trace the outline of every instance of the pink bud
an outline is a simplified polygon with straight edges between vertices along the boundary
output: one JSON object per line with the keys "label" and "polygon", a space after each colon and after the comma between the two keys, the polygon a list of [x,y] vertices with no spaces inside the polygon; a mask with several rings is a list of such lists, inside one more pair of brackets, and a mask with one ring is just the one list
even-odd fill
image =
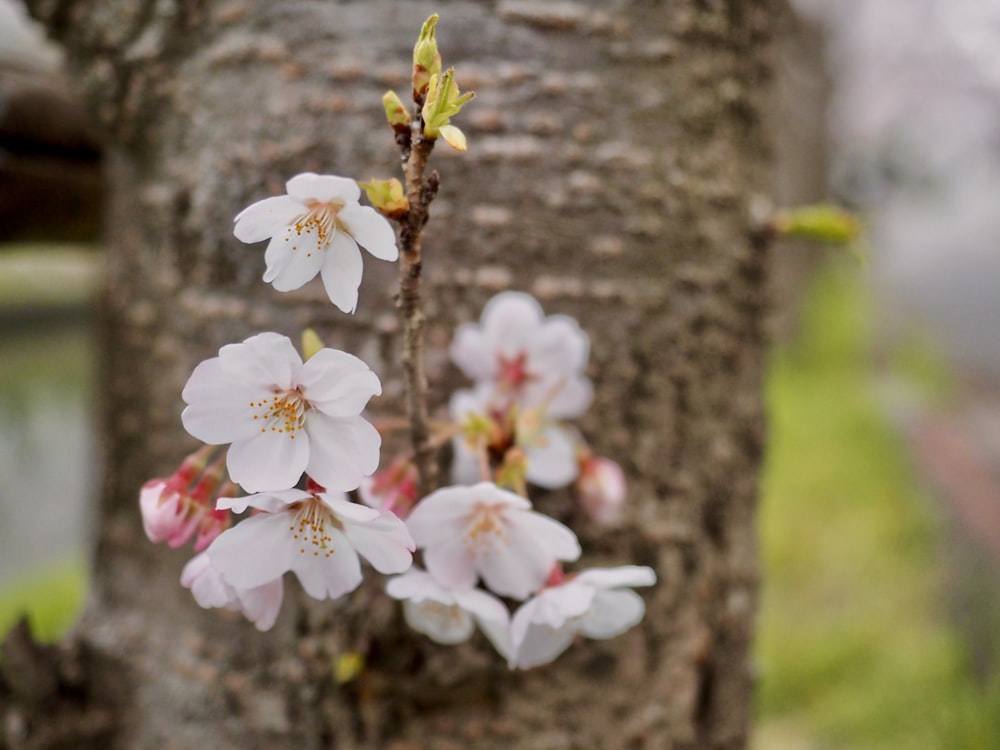
{"label": "pink bud", "polygon": [[593,520],[603,524],[614,524],[620,517],[626,493],[626,481],[621,467],[615,462],[607,458],[591,455],[580,461],[580,471],[575,487],[580,506]]}
{"label": "pink bud", "polygon": [[363,479],[359,488],[359,494],[363,502],[370,507],[391,512],[401,518],[406,518],[417,499],[417,470],[409,460],[398,458],[385,469]]}
{"label": "pink bud", "polygon": [[202,515],[197,525],[197,534],[194,544],[194,549],[196,553],[205,549],[224,531],[231,525],[231,513],[227,510],[213,510]]}
{"label": "pink bud", "polygon": [[151,480],[144,484],[141,490],[139,500],[144,530],[148,538],[155,543],[166,541],[171,548],[179,547],[189,540],[197,528],[200,514],[189,512],[189,504],[181,493],[168,488],[168,481],[161,478]]}

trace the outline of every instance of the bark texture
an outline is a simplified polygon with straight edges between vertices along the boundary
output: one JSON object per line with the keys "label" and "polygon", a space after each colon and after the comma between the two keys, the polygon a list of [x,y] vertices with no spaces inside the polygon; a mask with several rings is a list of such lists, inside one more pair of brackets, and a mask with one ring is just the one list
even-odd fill
{"label": "bark texture", "polygon": [[[752,208],[769,188],[769,152],[760,119],[774,6],[759,0],[325,2],[250,0],[32,0],[33,11],[69,50],[72,72],[111,139],[104,408],[107,467],[92,597],[72,641],[44,654],[24,645],[11,652],[57,673],[40,687],[3,686],[10,747],[274,749],[348,748],[397,750],[627,748],[739,749],[747,746],[752,675],[749,651],[756,599],[754,509],[763,442],[761,394],[766,246],[754,240]],[[468,155],[436,148],[432,164],[443,175],[423,246],[432,409],[439,409],[459,377],[447,362],[446,345],[456,322],[476,318],[485,300],[503,288],[527,289],[551,312],[574,314],[591,336],[596,403],[582,425],[599,452],[622,461],[631,481],[626,521],[610,532],[573,517],[567,496],[553,492],[538,503],[573,526],[585,547],[583,565],[647,564],[658,573],[643,624],[621,638],[576,645],[551,667],[511,674],[481,639],[455,648],[439,647],[407,629],[376,581],[335,605],[298,598],[293,582],[275,630],[263,635],[227,612],[200,610],[176,581],[187,554],[154,547],[143,538],[135,499],[144,479],[169,473],[194,444],[180,429],[181,387],[194,365],[224,345],[265,329],[291,334],[312,323],[328,345],[354,351],[380,373],[387,387],[375,410],[402,413],[398,326],[392,304],[396,269],[368,258],[356,316],[333,310],[318,284],[282,296],[260,282],[263,248],[243,246],[230,235],[234,213],[255,199],[282,192],[285,178],[305,169],[366,178],[396,176],[398,155],[378,100],[386,88],[408,89],[410,51],[420,24],[434,10],[443,16],[437,33],[446,64],[457,64],[460,87],[479,94],[459,120],[470,139]],[[332,661],[350,649],[366,653],[367,669],[345,685],[333,680]]]}

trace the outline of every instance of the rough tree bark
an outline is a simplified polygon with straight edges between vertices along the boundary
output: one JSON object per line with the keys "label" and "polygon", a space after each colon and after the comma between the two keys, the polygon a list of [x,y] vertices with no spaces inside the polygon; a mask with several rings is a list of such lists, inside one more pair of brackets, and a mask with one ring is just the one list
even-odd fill
{"label": "rough tree bark", "polygon": [[[111,140],[103,413],[107,464],[90,602],[70,641],[51,652],[9,646],[26,666],[3,686],[5,740],[11,748],[372,748],[444,750],[451,748],[742,748],[747,745],[752,677],[749,651],[757,589],[753,512],[763,443],[761,392],[766,246],[754,239],[752,208],[769,187],[768,148],[760,119],[775,4],[758,0],[705,0],[354,2],[159,0],[30,0],[32,9],[69,51],[72,72]],[[475,318],[488,296],[508,286],[532,292],[548,311],[574,314],[591,335],[596,402],[583,426],[600,452],[623,462],[631,481],[626,521],[612,532],[571,520],[582,538],[586,564],[648,564],[658,573],[643,624],[622,638],[576,646],[549,668],[511,674],[483,641],[445,649],[409,631],[375,582],[339,603],[315,603],[290,593],[275,630],[263,635],[227,612],[200,610],[176,581],[187,556],[146,542],[135,501],[143,480],[170,472],[193,444],[180,428],[180,388],[196,362],[261,329],[294,333],[315,320],[326,344],[357,352],[387,383],[378,411],[402,406],[391,264],[367,262],[359,312],[351,318],[331,309],[318,285],[281,296],[260,282],[262,250],[240,245],[229,233],[233,215],[252,200],[283,192],[283,179],[305,169],[367,178],[396,175],[397,155],[378,100],[387,87],[407,88],[410,49],[421,21],[434,10],[443,14],[438,34],[446,64],[458,64],[460,85],[479,94],[459,123],[471,138],[469,154],[454,159],[443,146],[433,156],[443,178],[425,243],[433,407],[440,407],[457,379],[443,351],[455,322]],[[333,680],[331,661],[349,649],[367,653],[367,670],[343,686]],[[540,501],[545,510],[568,519],[569,500],[556,492]]]}

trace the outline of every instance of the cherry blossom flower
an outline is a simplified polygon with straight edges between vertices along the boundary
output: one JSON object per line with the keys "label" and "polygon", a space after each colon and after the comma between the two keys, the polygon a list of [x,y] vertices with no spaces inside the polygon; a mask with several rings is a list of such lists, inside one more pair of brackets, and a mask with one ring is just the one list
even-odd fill
{"label": "cherry blossom flower", "polygon": [[208,553],[200,553],[188,562],[182,572],[181,583],[184,587],[190,589],[197,603],[204,608],[225,608],[243,613],[260,631],[267,631],[273,626],[279,613],[283,597],[283,583],[280,576],[260,586],[248,589],[237,589],[225,582],[221,575],[212,565]]}
{"label": "cherry blossom flower", "polygon": [[263,280],[280,292],[298,289],[319,274],[331,302],[344,312],[353,313],[356,308],[362,273],[361,246],[376,258],[394,262],[398,257],[395,234],[388,221],[373,208],[359,205],[360,189],[354,179],[303,172],[286,182],[287,195],[267,198],[250,205],[235,217],[234,234],[241,242],[252,243],[270,239],[265,254],[266,269]]}
{"label": "cherry blossom flower", "polygon": [[621,466],[610,459],[594,455],[588,455],[581,460],[579,474],[574,488],[576,492],[578,501],[583,510],[594,520],[603,524],[613,524],[620,518],[626,495],[626,481]]}
{"label": "cherry blossom flower", "polygon": [[241,513],[252,507],[264,512],[248,517],[219,536],[207,550],[213,566],[226,583],[240,590],[256,588],[276,579],[289,570],[294,572],[309,595],[318,599],[337,598],[355,589],[362,580],[359,553],[377,570],[385,574],[401,573],[411,566],[414,543],[404,523],[393,514],[350,502],[342,492],[309,492],[292,489],[237,498],[220,498],[216,508]]}
{"label": "cherry blossom flower", "polygon": [[450,645],[468,641],[477,625],[505,658],[509,655],[509,614],[505,605],[497,598],[479,589],[470,587],[452,588],[443,585],[427,572],[413,567],[407,572],[388,581],[386,591],[390,597],[403,601],[404,616],[409,626],[438,643]]}
{"label": "cherry blossom flower", "polygon": [[294,487],[304,471],[328,489],[345,491],[357,488],[363,476],[372,474],[378,466],[381,439],[376,429],[359,415],[370,398],[381,393],[380,381],[362,360],[339,350],[322,349],[304,363],[288,338],[275,333],[261,333],[240,343],[224,346],[217,357],[200,362],[190,377],[181,395],[188,405],[181,417],[187,432],[211,445],[231,443],[226,459],[230,477],[250,492],[280,490]]}
{"label": "cherry blossom flower", "polygon": [[479,325],[467,323],[458,328],[450,349],[451,358],[466,375],[479,383],[491,384],[499,408],[505,408],[514,401],[522,408],[544,407],[549,417],[556,419],[569,419],[581,416],[592,401],[592,385],[583,375],[589,355],[589,339],[573,318],[563,315],[545,316],[538,302],[528,294],[510,291],[497,294],[484,306]]}
{"label": "cherry blossom flower", "polygon": [[[525,479],[535,485],[548,489],[557,489],[566,486],[577,477],[579,466],[577,458],[578,435],[572,430],[547,418],[546,410],[530,409],[520,412],[515,418],[496,409],[492,386],[484,384],[472,389],[465,389],[454,392],[449,404],[450,415],[454,421],[461,423],[471,418],[493,420],[494,441],[502,444],[489,446],[502,452],[516,446],[523,450],[525,459]],[[452,481],[457,484],[470,484],[482,478],[476,446],[463,434],[453,440]]]}
{"label": "cherry blossom flower", "polygon": [[510,630],[511,652],[508,661],[511,668],[527,669],[551,662],[568,648],[577,634],[596,639],[605,639],[617,636],[640,622],[646,610],[642,597],[625,587],[648,586],[655,584],[656,578],[652,569],[644,566],[623,566],[609,569],[594,568],[583,571],[543,590],[520,607],[512,618]]}
{"label": "cherry blossom flower", "polygon": [[444,586],[455,589],[472,588],[480,574],[490,590],[498,594],[523,599],[541,587],[556,560],[576,560],[580,554],[580,546],[573,532],[559,522],[532,510],[528,500],[487,481],[471,486],[456,486],[439,489],[420,501],[407,519],[407,525],[418,546],[424,549],[424,561],[429,573]]}

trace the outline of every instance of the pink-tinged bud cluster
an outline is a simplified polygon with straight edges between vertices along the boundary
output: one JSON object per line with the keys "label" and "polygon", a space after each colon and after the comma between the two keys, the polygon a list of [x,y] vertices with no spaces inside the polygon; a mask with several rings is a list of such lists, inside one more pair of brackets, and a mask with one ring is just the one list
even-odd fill
{"label": "pink-tinged bud cluster", "polygon": [[153,543],[166,542],[172,549],[182,546],[195,536],[194,550],[198,552],[204,549],[223,531],[230,526],[230,513],[214,509],[216,498],[232,490],[224,478],[225,474],[221,459],[207,464],[215,449],[207,446],[187,457],[174,475],[165,479],[153,479],[144,484],[140,492],[139,502],[144,531]]}
{"label": "pink-tinged bud cluster", "polygon": [[409,459],[397,458],[386,469],[375,472],[372,476],[363,479],[358,492],[362,501],[370,507],[391,512],[397,516],[405,519],[417,500],[417,469]]}

